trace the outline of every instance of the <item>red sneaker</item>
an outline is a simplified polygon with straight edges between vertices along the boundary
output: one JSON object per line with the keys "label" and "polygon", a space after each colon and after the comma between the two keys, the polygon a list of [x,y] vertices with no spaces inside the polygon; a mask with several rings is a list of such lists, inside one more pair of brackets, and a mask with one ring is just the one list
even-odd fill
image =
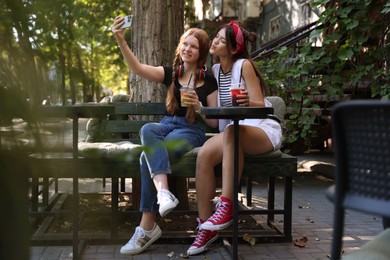
{"label": "red sneaker", "polygon": [[[218,239],[218,235],[217,231],[206,230],[202,229],[198,225],[198,232],[194,242],[187,251],[188,256],[189,255],[194,255],[199,254],[205,251],[209,245]],[[203,223],[205,221],[198,219],[197,218],[199,225]]]}
{"label": "red sneaker", "polygon": [[217,205],[216,206],[216,210],[214,214],[206,221],[202,224],[200,226],[201,229],[212,230],[220,230],[224,229],[233,223],[233,203],[230,199],[223,197],[221,197],[221,198]]}

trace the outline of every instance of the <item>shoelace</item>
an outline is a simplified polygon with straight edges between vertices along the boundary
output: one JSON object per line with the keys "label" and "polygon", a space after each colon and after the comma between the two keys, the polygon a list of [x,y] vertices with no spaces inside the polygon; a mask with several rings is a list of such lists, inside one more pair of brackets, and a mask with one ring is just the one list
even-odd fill
{"label": "shoelace", "polygon": [[206,236],[207,230],[199,229],[198,233],[195,240],[193,244],[194,246],[198,246],[198,247],[204,244],[204,242],[206,238]]}
{"label": "shoelace", "polygon": [[201,226],[201,223],[199,218],[197,218],[198,225],[196,229],[197,231],[198,229],[198,233],[193,244],[192,245],[197,247],[201,246],[206,238],[207,230],[203,230],[200,226]]}
{"label": "shoelace", "polygon": [[223,218],[224,214],[225,216],[228,211],[229,207],[229,206],[227,202],[224,202],[220,200],[217,204],[216,207],[216,211],[210,218],[210,220],[217,221],[218,221]]}
{"label": "shoelace", "polygon": [[136,227],[135,232],[135,233],[128,243],[128,244],[132,244],[139,238],[143,238],[145,237],[145,233],[143,231],[140,227]]}

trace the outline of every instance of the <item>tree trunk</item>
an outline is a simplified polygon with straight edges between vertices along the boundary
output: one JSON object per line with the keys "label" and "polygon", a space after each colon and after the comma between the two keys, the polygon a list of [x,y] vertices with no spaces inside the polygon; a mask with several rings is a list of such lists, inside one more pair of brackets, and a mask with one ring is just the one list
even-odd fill
{"label": "tree trunk", "polygon": [[[162,65],[171,65],[173,61],[173,57],[177,44],[184,29],[184,1],[167,0],[159,1],[152,1],[138,0],[132,2],[133,17],[132,34],[132,41],[131,46],[134,53],[141,63],[157,66]],[[160,102],[165,101],[166,91],[164,86],[143,79],[130,72],[130,89],[133,94],[132,101],[139,102]]]}
{"label": "tree trunk", "polygon": [[29,18],[22,1],[15,1],[5,0],[6,7],[10,13],[10,17],[14,20],[13,25],[17,33],[19,48],[22,51],[20,55],[21,61],[24,61],[23,71],[20,75],[19,81],[24,85],[23,91],[25,95],[29,97],[31,103],[36,105],[42,103],[42,97],[40,89],[36,88],[39,84],[40,81],[37,67],[35,62],[33,46],[30,42],[31,32],[29,28]]}
{"label": "tree trunk", "polygon": [[77,88],[75,84],[74,76],[73,63],[73,59],[72,54],[73,54],[69,45],[66,46],[67,62],[67,72],[69,76],[69,85],[70,89],[71,103],[74,104],[76,103],[76,88]]}
{"label": "tree trunk", "polygon": [[[142,0],[132,1],[133,19],[131,48],[134,53],[141,63],[157,66],[161,65],[168,66],[172,64],[175,51],[181,35],[184,31],[184,1],[166,0],[158,1]],[[166,90],[165,86],[145,80],[130,72],[129,79],[132,96],[131,100],[135,102],[165,102]],[[180,189],[180,187],[187,187],[186,179],[170,178],[170,186],[173,186],[179,199],[180,203],[178,208],[188,208],[187,189]],[[133,186],[133,205],[138,208],[140,198],[139,191],[139,187]]]}

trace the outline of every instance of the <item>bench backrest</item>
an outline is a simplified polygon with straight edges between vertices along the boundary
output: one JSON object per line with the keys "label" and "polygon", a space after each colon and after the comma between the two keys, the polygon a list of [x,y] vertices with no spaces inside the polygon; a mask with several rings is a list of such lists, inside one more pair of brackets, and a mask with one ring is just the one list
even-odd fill
{"label": "bench backrest", "polygon": [[105,118],[91,118],[87,124],[87,130],[88,136],[86,141],[91,142],[106,142],[126,140],[137,143],[139,139],[138,135],[139,131],[144,124],[150,122],[158,122],[165,113],[165,103],[137,103],[119,102],[110,104],[115,106],[115,110],[114,114],[109,115]]}
{"label": "bench backrest", "polygon": [[274,116],[275,116],[279,119],[281,123],[283,123],[286,112],[286,105],[284,101],[281,97],[277,96],[268,96],[267,99],[272,105],[272,106],[274,109]]}
{"label": "bench backrest", "polygon": [[145,123],[158,121],[164,115],[165,111],[165,103],[114,103],[115,107],[115,115],[110,115],[108,119],[102,121],[101,128],[101,132],[114,134],[119,133],[127,133],[134,134],[138,133],[141,128]]}

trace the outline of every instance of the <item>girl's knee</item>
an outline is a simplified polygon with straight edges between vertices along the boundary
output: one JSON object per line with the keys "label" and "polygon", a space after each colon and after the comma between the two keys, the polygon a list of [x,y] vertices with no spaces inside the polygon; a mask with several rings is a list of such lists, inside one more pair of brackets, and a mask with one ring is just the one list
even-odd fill
{"label": "girl's knee", "polygon": [[207,145],[204,145],[200,147],[197,154],[197,162],[199,161],[203,161],[208,158],[210,157],[211,153],[211,151]]}
{"label": "girl's knee", "polygon": [[225,129],[223,133],[224,134],[224,138],[227,138],[227,136],[232,136],[234,133],[234,125],[228,125]]}
{"label": "girl's knee", "polygon": [[229,143],[233,140],[234,136],[234,126],[232,125],[228,125],[225,129],[223,133],[223,144],[225,144]]}
{"label": "girl's knee", "polygon": [[149,124],[144,124],[141,128],[139,133],[140,133],[141,140],[148,140],[157,136],[159,132],[159,128],[158,124],[152,123],[147,123]]}
{"label": "girl's knee", "polygon": [[198,168],[202,168],[208,166],[213,166],[216,156],[215,150],[208,146],[202,146],[199,150],[197,154],[196,167]]}
{"label": "girl's knee", "polygon": [[154,129],[153,124],[145,124],[141,127],[140,132],[140,134],[143,135],[154,131]]}

